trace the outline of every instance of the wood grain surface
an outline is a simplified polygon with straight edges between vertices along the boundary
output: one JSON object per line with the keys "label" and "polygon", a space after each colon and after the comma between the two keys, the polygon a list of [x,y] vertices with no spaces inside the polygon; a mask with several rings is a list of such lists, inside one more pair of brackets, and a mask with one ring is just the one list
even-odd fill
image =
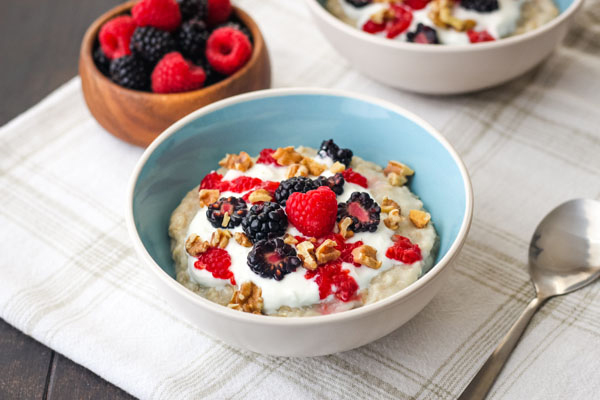
{"label": "wood grain surface", "polygon": [[[0,91],[4,99],[0,106],[0,126],[4,124],[39,101],[50,92],[77,74],[77,63],[80,43],[86,29],[92,21],[105,11],[119,3],[117,0],[0,0]],[[0,319],[0,400],[23,399],[130,399],[131,396],[92,373],[18,331]]]}

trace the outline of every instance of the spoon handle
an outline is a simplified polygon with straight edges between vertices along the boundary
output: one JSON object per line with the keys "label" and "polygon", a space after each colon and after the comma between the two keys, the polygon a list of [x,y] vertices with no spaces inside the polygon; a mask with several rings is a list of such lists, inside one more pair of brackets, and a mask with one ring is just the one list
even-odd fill
{"label": "spoon handle", "polygon": [[535,297],[527,306],[521,315],[501,341],[460,396],[457,400],[475,400],[484,399],[519,340],[534,314],[546,300],[545,298]]}

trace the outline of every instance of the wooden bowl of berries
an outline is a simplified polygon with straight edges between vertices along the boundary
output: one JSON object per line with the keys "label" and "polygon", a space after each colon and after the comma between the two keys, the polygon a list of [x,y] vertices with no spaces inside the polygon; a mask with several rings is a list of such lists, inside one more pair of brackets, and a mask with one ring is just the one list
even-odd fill
{"label": "wooden bowl of berries", "polygon": [[224,98],[246,92],[270,88],[271,72],[268,52],[261,33],[253,19],[241,9],[232,6],[229,0],[141,0],[128,2],[114,8],[97,19],[87,30],[81,46],[79,68],[84,98],[94,118],[109,132],[119,138],[135,145],[146,146],[161,132],[173,123],[196,109]]}

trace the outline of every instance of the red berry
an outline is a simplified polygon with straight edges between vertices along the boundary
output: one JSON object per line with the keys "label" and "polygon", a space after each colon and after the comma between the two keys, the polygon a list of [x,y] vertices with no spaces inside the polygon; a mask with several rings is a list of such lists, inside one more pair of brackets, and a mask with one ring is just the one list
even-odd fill
{"label": "red berry", "polygon": [[339,299],[346,302],[354,299],[359,287],[353,277],[349,275],[349,270],[342,270],[342,261],[339,259],[320,266],[315,271],[307,271],[305,275],[305,279],[311,279],[316,276],[315,281],[319,288],[319,295],[320,299],[324,299],[333,294]]}
{"label": "red berry", "polygon": [[490,33],[485,30],[478,32],[477,32],[473,30],[468,30],[467,34],[471,43],[477,43],[481,42],[494,41],[495,39]]}
{"label": "red berry", "polygon": [[230,0],[208,0],[208,15],[207,17],[208,23],[214,26],[227,21],[231,15],[232,9]]}
{"label": "red berry", "polygon": [[365,188],[368,188],[368,183],[366,178],[362,175],[352,170],[352,168],[349,168],[342,172],[342,174],[346,182],[348,182],[356,184]]}
{"label": "red berry", "polygon": [[178,28],[181,22],[181,15],[179,7],[175,0],[142,0],[132,7],[131,12],[133,18],[138,26],[149,26],[168,31],[173,31]]}
{"label": "red berry", "polygon": [[394,38],[402,33],[408,29],[411,24],[413,17],[412,12],[408,9],[400,5],[393,4],[391,7],[394,13],[394,19],[388,23],[386,38]]}
{"label": "red berry", "polygon": [[220,186],[223,178],[223,176],[214,171],[212,171],[203,178],[200,185],[200,189],[216,189],[220,190]]}
{"label": "red berry", "polygon": [[329,187],[320,187],[315,190],[311,190],[306,193],[296,192],[291,194],[287,200],[286,205],[286,212],[289,220],[302,234],[310,236],[319,237],[327,234],[331,232],[335,224],[337,215],[337,202],[335,193]]}
{"label": "red berry", "polygon": [[119,16],[110,20],[103,25],[99,33],[99,40],[103,53],[110,59],[114,59],[131,54],[130,47],[130,39],[136,27],[134,20],[128,16]]}
{"label": "red berry", "polygon": [[386,23],[377,23],[369,19],[362,27],[363,31],[367,32],[372,34],[384,31],[386,27]]}
{"label": "red berry", "polygon": [[404,0],[404,4],[405,4],[414,10],[420,10],[426,7],[427,5],[431,0]]}
{"label": "red berry", "polygon": [[252,53],[252,45],[247,36],[237,29],[229,27],[215,29],[207,41],[206,50],[206,57],[211,66],[218,72],[227,75],[231,75],[245,65],[250,58]]}
{"label": "red berry", "polygon": [[386,257],[396,260],[400,261],[406,264],[411,264],[418,261],[422,260],[421,250],[417,244],[413,244],[408,238],[398,235],[394,235],[392,238],[394,242],[395,242],[393,246],[389,247],[386,252]]}
{"label": "red berry", "polygon": [[195,65],[189,61],[184,59],[182,55],[178,52],[172,52],[165,55],[157,64],[152,73],[151,79],[152,83],[152,90],[157,93],[171,93],[188,91],[197,89],[202,87],[206,78],[206,74],[202,67]]}
{"label": "red berry", "polygon": [[226,250],[219,248],[213,248],[208,249],[207,251],[201,254],[195,262],[194,267],[201,270],[204,269],[212,273],[213,277],[220,279],[228,279],[232,285],[236,285],[234,274],[228,269],[231,265],[231,258],[229,254]]}
{"label": "red berry", "polygon": [[272,155],[275,151],[274,149],[266,148],[262,150],[261,151],[258,158],[256,162],[260,164],[272,164],[277,166],[281,166],[280,165],[272,156]]}

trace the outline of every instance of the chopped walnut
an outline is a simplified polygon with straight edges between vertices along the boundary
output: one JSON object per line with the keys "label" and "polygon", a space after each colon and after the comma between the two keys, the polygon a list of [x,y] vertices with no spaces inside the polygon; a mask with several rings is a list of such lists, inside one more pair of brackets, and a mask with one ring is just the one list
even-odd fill
{"label": "chopped walnut", "polygon": [[226,157],[219,161],[219,165],[226,168],[231,169],[235,169],[244,172],[251,168],[254,164],[251,158],[247,152],[241,151],[239,155],[233,154],[227,154]]}
{"label": "chopped walnut", "polygon": [[300,153],[296,152],[293,146],[289,146],[284,148],[279,148],[271,155],[280,165],[287,166],[292,164],[296,164],[301,162],[304,157]]}
{"label": "chopped walnut", "polygon": [[296,246],[298,257],[302,260],[304,268],[311,270],[315,270],[318,266],[316,261],[314,244],[309,241],[303,241]]}
{"label": "chopped walnut", "polygon": [[223,249],[227,246],[232,235],[230,231],[221,229],[218,229],[212,234],[210,242],[210,246],[214,247],[218,247]]}
{"label": "chopped walnut", "polygon": [[433,0],[431,3],[430,10],[428,15],[435,25],[444,28],[452,27],[454,29],[459,32],[463,32],[474,28],[477,22],[471,19],[463,20],[456,17],[452,14],[453,7],[455,2],[454,0]]}
{"label": "chopped walnut", "polygon": [[326,165],[317,162],[313,159],[309,157],[304,157],[301,162],[301,165],[303,165],[307,168],[310,175],[318,176],[322,174],[327,168]]}
{"label": "chopped walnut", "polygon": [[328,262],[333,261],[337,259],[341,256],[341,252],[335,248],[337,246],[337,242],[331,239],[327,239],[316,249],[315,253],[317,260],[317,264],[324,264]]}
{"label": "chopped walnut", "polygon": [[388,213],[393,210],[396,209],[400,210],[400,206],[395,201],[388,198],[389,197],[384,197],[384,198],[380,206],[383,213]]}
{"label": "chopped walnut", "polygon": [[223,227],[227,227],[231,219],[230,214],[229,212],[225,212],[223,216],[223,219],[221,225]]}
{"label": "chopped walnut", "polygon": [[418,210],[410,210],[409,214],[409,218],[416,228],[424,228],[429,222],[431,218],[430,214],[426,212]]}
{"label": "chopped walnut", "polygon": [[[382,24],[386,22],[391,21],[395,18],[395,13],[394,9],[390,8],[384,8],[375,13],[370,16],[370,20],[377,24]],[[388,1],[375,1],[378,2],[390,2]]]}
{"label": "chopped walnut", "polygon": [[219,190],[213,189],[201,189],[199,192],[199,203],[201,208],[213,203],[217,201],[219,198],[220,193]]}
{"label": "chopped walnut", "polygon": [[234,234],[234,238],[238,244],[244,247],[252,247],[252,243],[251,242],[245,234],[241,232],[235,232]]}
{"label": "chopped walnut", "polygon": [[210,245],[208,242],[204,241],[196,234],[191,234],[187,239],[185,245],[186,252],[192,257],[196,257],[205,252],[209,249]]}
{"label": "chopped walnut", "polygon": [[401,223],[403,219],[399,209],[393,209],[395,210],[391,210],[388,214],[388,217],[384,219],[384,225],[390,229],[395,230],[399,228],[400,221]]}
{"label": "chopped walnut", "polygon": [[235,291],[228,305],[228,307],[232,309],[255,314],[261,314],[263,306],[262,289],[249,281],[243,283],[238,290]]}
{"label": "chopped walnut", "polygon": [[407,179],[405,176],[397,174],[397,173],[392,172],[388,174],[388,182],[393,186],[402,186],[407,183]]}
{"label": "chopped walnut", "polygon": [[299,164],[292,164],[288,169],[286,175],[287,179],[298,176],[303,176],[305,177],[309,175],[309,171],[307,167],[303,165]]}
{"label": "chopped walnut", "polygon": [[292,235],[288,233],[286,233],[283,238],[285,244],[294,245],[298,243],[298,240]]}
{"label": "chopped walnut", "polygon": [[346,170],[346,165],[338,161],[337,161],[328,169],[333,173],[340,173]]}
{"label": "chopped walnut", "polygon": [[363,245],[356,248],[352,251],[353,258],[355,262],[359,263],[373,269],[377,269],[381,267],[382,262],[377,260],[376,254],[378,250],[368,245]]}
{"label": "chopped walnut", "polygon": [[251,203],[271,201],[272,199],[271,193],[264,189],[257,189],[250,194],[248,198]]}
{"label": "chopped walnut", "polygon": [[404,164],[397,161],[391,160],[388,163],[388,164],[384,170],[384,175],[388,176],[388,174],[393,173],[404,176],[411,176],[415,173],[414,172],[411,168]]}
{"label": "chopped walnut", "polygon": [[341,236],[347,239],[353,236],[354,232],[350,230],[349,229],[349,228],[353,221],[351,217],[345,217],[343,220],[338,223],[339,232]]}

